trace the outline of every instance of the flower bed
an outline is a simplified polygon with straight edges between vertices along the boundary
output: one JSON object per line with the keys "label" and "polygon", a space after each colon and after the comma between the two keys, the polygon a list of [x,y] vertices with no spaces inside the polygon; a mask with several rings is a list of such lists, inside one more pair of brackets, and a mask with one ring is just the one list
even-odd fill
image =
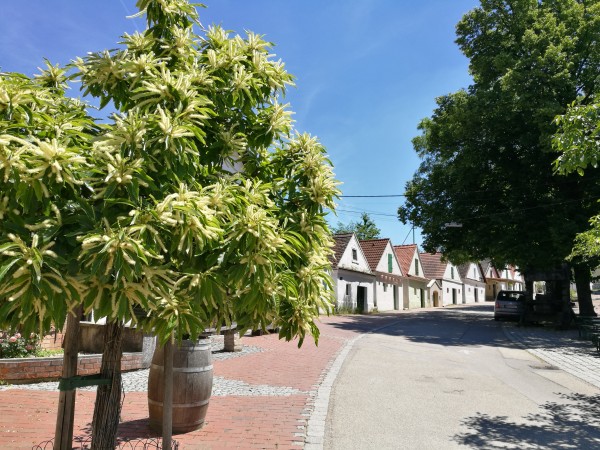
{"label": "flower bed", "polygon": [[0,331],[0,358],[16,358],[34,355],[39,346],[39,337],[32,332],[28,337],[22,336],[20,332],[4,331]]}

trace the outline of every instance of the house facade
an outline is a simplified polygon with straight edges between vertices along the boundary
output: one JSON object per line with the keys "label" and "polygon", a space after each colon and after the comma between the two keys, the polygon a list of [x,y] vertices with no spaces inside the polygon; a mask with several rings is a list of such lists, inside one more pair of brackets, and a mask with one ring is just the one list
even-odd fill
{"label": "house facade", "polygon": [[400,310],[403,306],[403,283],[402,272],[390,239],[359,240],[359,242],[371,270],[375,276],[374,297],[373,301],[374,307],[379,311]]}
{"label": "house facade", "polygon": [[463,283],[463,290],[462,303],[476,303],[485,301],[485,295],[486,285],[484,277],[479,264],[471,262],[464,264],[458,266],[459,274]]}
{"label": "house facade", "polygon": [[428,285],[430,281],[424,274],[423,267],[417,245],[413,244],[409,245],[402,245],[393,247],[403,275],[403,309],[411,309],[427,307],[432,305]]}
{"label": "house facade", "polygon": [[479,263],[480,266],[485,279],[486,286],[485,301],[495,301],[497,294],[500,290],[524,290],[524,280],[522,274],[513,266],[508,266],[507,268],[501,269],[494,267],[490,260],[484,260]]}
{"label": "house facade", "polygon": [[376,277],[372,272],[358,240],[354,234],[333,235],[334,243],[334,253],[331,258],[332,270],[332,277],[337,308],[344,308],[361,312],[370,312],[374,307],[375,294],[374,290]]}
{"label": "house facade", "polygon": [[463,284],[457,266],[447,261],[443,261],[441,253],[421,253],[420,257],[423,265],[425,276],[430,279],[434,279],[438,281],[441,286],[442,292],[442,297],[441,302],[442,306],[453,304],[458,304],[462,303]]}

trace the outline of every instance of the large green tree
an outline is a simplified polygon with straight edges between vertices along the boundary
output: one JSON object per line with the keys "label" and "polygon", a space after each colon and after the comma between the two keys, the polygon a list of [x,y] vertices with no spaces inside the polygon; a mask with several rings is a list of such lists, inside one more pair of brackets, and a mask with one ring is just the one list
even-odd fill
{"label": "large green tree", "polygon": [[[577,98],[587,101],[599,88],[600,1],[596,0],[482,0],[480,6],[466,14],[457,26],[457,43],[469,60],[473,83],[468,89],[440,97],[433,115],[420,123],[422,134],[412,142],[423,162],[406,188],[407,202],[399,208],[399,219],[422,227],[426,249],[441,249],[450,260],[458,262],[489,257],[498,265],[516,264],[523,270],[554,267],[562,263],[570,253],[575,235],[584,229],[590,216],[597,212],[598,184],[589,182],[598,176],[597,170],[590,170],[582,177],[574,176],[556,177],[551,163],[557,157],[550,142],[557,127],[552,120]],[[576,278],[589,280],[589,267],[585,264],[574,264]],[[444,227],[447,222],[461,222],[462,228]],[[588,297],[584,311],[592,307]]]}
{"label": "large green tree", "polygon": [[[575,172],[583,176],[589,168],[596,169],[600,158],[600,103],[595,97],[596,102],[588,103],[583,99],[569,107],[565,114],[557,117],[556,122],[559,127],[553,139],[554,148],[561,153],[555,162],[555,166],[559,174],[571,174]],[[574,248],[570,258],[575,260],[582,259],[598,266],[600,257],[600,215],[596,215],[590,218],[590,228],[577,235]]]}
{"label": "large green tree", "polygon": [[332,234],[337,234],[354,233],[359,240],[377,239],[380,238],[381,231],[367,213],[362,213],[360,221],[352,221],[346,224],[339,222],[332,229]]}
{"label": "large green tree", "polygon": [[137,5],[148,21],[147,31],[123,36],[120,49],[92,53],[75,61],[75,74],[85,93],[100,99],[101,107],[111,103],[117,110],[108,124],[95,125],[80,102],[64,98],[65,70],[52,66],[35,81],[14,73],[0,76],[0,244],[0,326],[19,326],[26,330],[46,331],[52,322],[62,326],[67,312],[81,305],[86,312],[108,320],[101,374],[113,382],[98,388],[92,431],[92,448],[113,448],[119,418],[121,333],[125,321],[150,329],[165,343],[170,337],[197,336],[204,328],[236,322],[241,331],[275,323],[284,339],[319,337],[315,319],[330,308],[331,282],[327,274],[332,241],[325,217],[339,191],[323,147],[315,137],[294,132],[288,106],[279,102],[293,78],[270,53],[270,45],[256,34],[232,35],[219,27],[201,28],[196,9],[185,0],[139,0]]}

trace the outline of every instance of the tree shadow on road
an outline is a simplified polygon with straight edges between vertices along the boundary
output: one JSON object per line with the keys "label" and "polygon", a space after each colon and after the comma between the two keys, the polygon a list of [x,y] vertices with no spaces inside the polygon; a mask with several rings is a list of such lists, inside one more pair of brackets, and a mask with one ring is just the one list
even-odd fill
{"label": "tree shadow on road", "polygon": [[[383,313],[371,315],[358,315],[346,316],[344,321],[330,323],[335,328],[362,333],[368,332],[378,334],[393,336],[401,336],[413,342],[426,343],[448,346],[499,346],[506,347],[512,345],[502,331],[501,324],[493,320],[493,304],[482,304],[477,305],[441,308],[413,311],[409,313]],[[486,330],[490,332],[481,332]]]}
{"label": "tree shadow on road", "polygon": [[541,405],[538,413],[529,415],[517,421],[511,420],[506,417],[481,414],[463,420],[462,425],[467,427],[469,431],[454,436],[453,440],[458,443],[472,448],[493,450],[498,449],[595,449],[600,448],[600,395],[590,396],[579,394],[560,394],[566,403],[562,404],[551,402]]}

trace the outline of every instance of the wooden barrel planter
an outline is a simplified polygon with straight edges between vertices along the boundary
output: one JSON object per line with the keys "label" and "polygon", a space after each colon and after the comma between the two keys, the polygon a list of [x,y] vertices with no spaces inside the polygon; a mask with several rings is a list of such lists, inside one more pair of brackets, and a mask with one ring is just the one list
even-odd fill
{"label": "wooden barrel planter", "polygon": [[[210,341],[209,339],[202,339],[198,341],[185,340],[173,347],[173,421],[172,430],[174,434],[186,433],[201,428],[204,423],[212,390],[213,370]],[[149,373],[148,386],[148,398],[150,426],[154,431],[162,432],[162,424],[164,389],[164,369],[163,348],[158,346],[154,353]]]}

